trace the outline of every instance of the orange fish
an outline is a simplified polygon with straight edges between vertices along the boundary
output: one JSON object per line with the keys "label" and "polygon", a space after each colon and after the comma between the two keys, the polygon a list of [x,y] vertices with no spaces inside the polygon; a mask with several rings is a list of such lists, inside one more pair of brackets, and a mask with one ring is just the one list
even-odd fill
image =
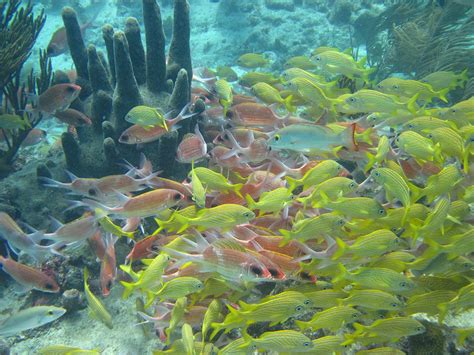
{"label": "orange fish", "polygon": [[148,128],[138,125],[133,125],[124,131],[119,138],[119,142],[125,144],[136,144],[147,143],[155,141],[164,135],[170,132],[175,131],[179,128],[178,123],[186,119],[195,115],[195,113],[185,114],[189,107],[188,103],[175,118],[166,120],[167,129],[164,128],[158,125],[152,128]]}
{"label": "orange fish", "polygon": [[16,281],[25,288],[25,292],[34,289],[45,292],[57,293],[60,289],[56,281],[51,277],[41,271],[26,265],[17,262],[12,259],[0,256],[0,267]]}
{"label": "orange fish", "polygon": [[110,294],[110,290],[116,277],[117,272],[116,263],[115,246],[114,248],[115,243],[118,238],[110,234],[106,234],[105,243],[106,247],[104,256],[101,262],[100,273],[100,284],[103,296],[107,296]]}
{"label": "orange fish", "polygon": [[92,122],[90,118],[83,113],[74,109],[69,108],[63,111],[59,111],[54,114],[55,117],[60,121],[69,125],[76,127],[87,126],[92,124]]}
{"label": "orange fish", "polygon": [[81,87],[75,84],[67,83],[53,85],[49,88],[43,93],[36,98],[37,104],[33,111],[39,111],[49,115],[53,115],[57,112],[64,111],[69,108],[70,104],[80,95]]}
{"label": "orange fish", "polygon": [[203,159],[207,154],[207,145],[199,129],[199,125],[197,123],[195,129],[195,134],[189,134],[185,135],[177,149],[177,161],[181,163],[188,163],[197,162]]}
{"label": "orange fish", "polygon": [[249,102],[245,102],[233,106],[228,110],[227,114],[227,118],[232,120],[233,123],[240,126],[251,127],[274,128],[277,122],[281,118],[275,114],[273,110],[269,107],[265,105],[257,103]]}

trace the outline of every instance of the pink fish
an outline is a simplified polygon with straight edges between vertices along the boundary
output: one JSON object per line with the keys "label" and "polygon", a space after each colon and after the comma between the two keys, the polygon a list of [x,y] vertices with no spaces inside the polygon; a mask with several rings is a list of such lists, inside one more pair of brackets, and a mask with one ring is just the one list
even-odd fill
{"label": "pink fish", "polygon": [[26,265],[17,262],[12,259],[0,256],[0,268],[8,274],[23,287],[27,291],[34,289],[45,292],[55,293],[59,292],[59,286],[55,280],[41,271]]}
{"label": "pink fish", "polygon": [[63,84],[58,84],[54,85],[49,88],[43,93],[36,98],[37,104],[33,111],[39,111],[45,114],[53,115],[57,112],[64,111],[69,108],[70,104],[78,97],[81,90],[81,87],[75,84],[65,83]]}
{"label": "pink fish", "polygon": [[266,160],[269,156],[271,150],[268,144],[266,138],[259,138],[255,139],[252,133],[250,133],[249,146],[243,147],[239,144],[230,131],[226,130],[225,132],[228,138],[232,145],[232,149],[227,153],[222,156],[221,159],[225,159],[229,158],[233,156],[238,156],[241,158],[241,162],[249,163],[258,163]]}
{"label": "pink fish", "polygon": [[[38,144],[46,138],[47,132],[41,129],[33,128],[28,134],[25,138],[22,143],[22,147],[31,146]],[[5,140],[5,136],[3,131],[0,131],[0,142],[4,142]],[[7,134],[8,139],[12,139],[8,136]]]}
{"label": "pink fish", "polygon": [[206,157],[207,151],[207,145],[199,129],[198,123],[196,125],[195,130],[195,134],[187,134],[183,139],[179,145],[177,149],[177,161],[181,163],[186,163],[197,162],[201,160]]}
{"label": "pink fish", "polygon": [[87,206],[93,208],[100,208],[105,214],[115,216],[118,218],[142,217],[143,218],[157,215],[161,211],[174,206],[181,202],[184,198],[184,195],[175,190],[169,189],[156,189],[134,197],[128,197],[122,194],[117,194],[117,195],[121,201],[121,206],[113,207],[106,206],[94,200],[85,199],[81,202],[77,202],[75,206]]}
{"label": "pink fish", "polygon": [[11,250],[18,255],[22,253],[27,254],[40,261],[44,259],[50,252],[50,248],[46,246],[42,246],[34,242],[33,238],[43,233],[37,232],[27,235],[10,216],[4,212],[0,212],[0,236],[6,240]]}
{"label": "pink fish", "polygon": [[92,124],[92,122],[90,118],[83,113],[74,109],[69,108],[63,111],[59,111],[54,114],[55,117],[60,121],[69,125],[71,125],[75,127],[87,126]]}

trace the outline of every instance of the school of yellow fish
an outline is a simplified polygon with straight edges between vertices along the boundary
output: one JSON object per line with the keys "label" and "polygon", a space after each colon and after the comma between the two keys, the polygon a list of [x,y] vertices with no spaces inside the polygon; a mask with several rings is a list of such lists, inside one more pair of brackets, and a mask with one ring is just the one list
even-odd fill
{"label": "school of yellow fish", "polygon": [[[75,204],[90,210],[84,217],[57,227],[54,232],[25,234],[8,215],[0,216],[0,232],[15,253],[26,253],[40,261],[52,254],[67,254],[69,248],[87,241],[101,261],[100,282],[103,297],[108,295],[111,287],[123,287],[123,298],[138,296],[137,311],[141,320],[152,324],[168,350],[156,350],[155,354],[249,354],[257,352],[328,354],[342,354],[350,348],[358,354],[404,354],[396,345],[401,338],[425,333],[420,314],[435,317],[441,326],[447,318],[474,308],[474,188],[473,184],[474,126],[474,98],[453,102],[468,79],[467,72],[435,72],[418,81],[393,77],[375,83],[369,79],[375,68],[366,68],[365,59],[356,61],[350,52],[321,46],[310,55],[288,59],[280,76],[268,71],[269,60],[263,54],[244,53],[236,63],[246,71],[236,82],[227,81],[225,75],[238,78],[230,67],[217,73],[203,67],[194,77],[193,100],[173,121],[152,108],[141,106],[131,111],[126,119],[145,129],[128,129],[127,144],[140,141],[139,132],[151,137],[155,129],[161,135],[173,130],[177,121],[190,118],[196,99],[206,102],[206,110],[199,119],[194,133],[186,135],[177,150],[177,160],[193,167],[183,183],[160,177],[144,157],[140,168],[130,166],[128,173],[95,179],[72,176],[70,184],[44,178],[45,185],[68,189],[84,198]],[[84,269],[85,294],[91,312],[108,327],[113,329],[114,319],[88,285],[89,271]],[[49,292],[57,292],[60,287],[42,278],[33,284],[27,270],[11,264],[5,270],[21,284]],[[456,345],[460,349],[474,344],[474,328],[450,329],[457,336]],[[119,238],[130,239],[135,243],[126,260],[116,260],[114,245]],[[43,354],[74,351],[60,345],[43,349]],[[145,234],[141,226],[145,218],[157,225]],[[116,262],[125,275],[115,286]]]}

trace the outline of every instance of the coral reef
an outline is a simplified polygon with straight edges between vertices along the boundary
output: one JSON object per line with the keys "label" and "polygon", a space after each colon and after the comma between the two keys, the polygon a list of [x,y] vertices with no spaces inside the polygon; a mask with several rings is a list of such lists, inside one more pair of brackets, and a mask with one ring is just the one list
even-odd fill
{"label": "coral reef", "polygon": [[359,22],[366,23],[370,22],[370,26],[373,30],[367,33],[361,33],[362,25],[357,26],[360,35],[365,38],[367,50],[370,55],[370,63],[378,65],[378,77],[385,77],[392,72],[415,73],[415,78],[421,78],[429,73],[441,70],[453,70],[461,68],[468,68],[471,74],[474,70],[474,65],[471,59],[474,54],[471,37],[474,30],[474,17],[465,15],[466,7],[453,1],[448,2],[443,8],[436,2],[408,1],[398,1],[378,15],[375,22],[367,17],[358,19]]}
{"label": "coral reef", "polygon": [[[178,135],[171,133],[161,139],[166,143],[155,142],[147,144],[137,150],[135,146],[118,143],[119,135],[132,124],[124,120],[129,110],[138,105],[160,107],[162,111],[177,114],[190,100],[190,86],[192,78],[192,69],[190,43],[189,5],[187,1],[179,0],[174,1],[173,36],[170,44],[168,65],[166,65],[165,40],[159,4],[154,0],[143,0],[146,51],[143,45],[138,20],[134,18],[127,18],[124,31],[116,30],[110,25],[104,25],[102,29],[107,55],[107,63],[93,45],[89,45],[87,49],[81,36],[77,36],[77,30],[74,10],[66,7],[63,11],[63,18],[71,48],[79,48],[76,54],[71,53],[73,61],[78,68],[78,74],[90,89],[90,94],[82,97],[86,113],[90,112],[93,123],[92,127],[78,127],[78,138],[66,132],[62,138],[64,152],[68,169],[79,175],[86,174],[96,176],[102,176],[119,171],[116,163],[121,157],[133,163],[138,163],[139,152],[143,152],[152,161],[154,166],[164,171],[164,176],[173,176],[180,173],[175,171],[174,152],[180,139],[189,130],[190,122],[184,121]],[[175,83],[171,87],[167,80],[171,79]],[[85,66],[87,71],[79,70]],[[172,88],[173,94],[168,92]]]}

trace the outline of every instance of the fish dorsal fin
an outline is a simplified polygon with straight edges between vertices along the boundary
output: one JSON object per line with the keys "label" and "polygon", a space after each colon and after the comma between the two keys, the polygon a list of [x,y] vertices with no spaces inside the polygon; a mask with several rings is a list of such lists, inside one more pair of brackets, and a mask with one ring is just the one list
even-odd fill
{"label": "fish dorsal fin", "polygon": [[236,250],[242,252],[246,252],[246,251],[245,247],[244,247],[236,241],[232,239],[219,239],[212,243],[213,246],[218,248]]}
{"label": "fish dorsal fin", "polygon": [[64,226],[64,224],[55,218],[51,216],[49,216],[49,218],[51,222],[51,227],[55,230],[56,230]]}

